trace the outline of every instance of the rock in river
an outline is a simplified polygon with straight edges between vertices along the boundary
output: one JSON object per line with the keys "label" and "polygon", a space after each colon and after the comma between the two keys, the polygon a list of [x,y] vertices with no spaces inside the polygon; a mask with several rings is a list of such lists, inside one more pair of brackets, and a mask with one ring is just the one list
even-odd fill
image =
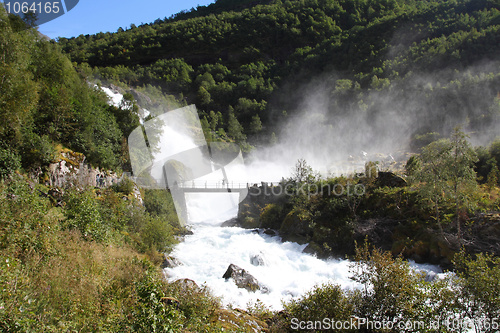
{"label": "rock in river", "polygon": [[254,292],[261,289],[258,280],[245,270],[233,264],[230,264],[227,270],[223,276],[226,280],[232,278],[238,287],[246,289],[249,291]]}

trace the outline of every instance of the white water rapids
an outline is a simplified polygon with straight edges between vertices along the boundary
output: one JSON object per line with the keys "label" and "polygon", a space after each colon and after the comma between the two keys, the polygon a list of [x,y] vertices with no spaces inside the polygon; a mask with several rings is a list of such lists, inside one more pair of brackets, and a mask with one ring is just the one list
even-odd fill
{"label": "white water rapids", "polygon": [[[348,288],[353,288],[356,284],[349,279],[348,264],[346,260],[331,260],[323,261],[302,252],[306,245],[288,242],[282,243],[279,237],[255,232],[251,230],[234,227],[220,227],[221,219],[213,221],[197,222],[192,224],[193,235],[186,236],[184,241],[175,248],[171,255],[180,261],[182,265],[172,268],[164,269],[169,279],[190,278],[200,285],[207,285],[216,296],[222,297],[224,304],[230,304],[236,307],[244,308],[249,304],[259,300],[274,309],[282,308],[281,300],[287,301],[304,293],[309,290],[316,284],[332,281]],[[254,276],[261,284],[269,289],[268,294],[258,291],[254,293],[237,287],[232,279],[226,280],[222,277],[230,264],[234,264],[244,269]],[[187,199],[191,212],[200,208],[200,199]],[[221,194],[209,195],[212,202],[221,200]],[[261,266],[253,265],[260,260]],[[229,213],[226,217],[232,217]],[[199,209],[198,213],[204,212]]]}
{"label": "white water rapids", "polygon": [[[216,210],[230,208],[236,199],[227,194],[191,194],[187,197],[189,214],[193,235],[186,236],[184,241],[177,245],[170,255],[180,261],[183,265],[165,269],[166,276],[172,281],[183,278],[193,279],[198,285],[206,285],[216,296],[221,297],[225,305],[230,304],[234,307],[245,308],[258,300],[275,310],[283,309],[282,303],[301,296],[318,284],[329,282],[337,284],[345,288],[355,288],[359,286],[350,277],[348,260],[321,260],[313,256],[302,252],[306,245],[289,242],[282,243],[279,237],[236,227],[221,227],[221,222],[237,215],[234,209],[216,217]],[[268,294],[258,291],[254,293],[237,287],[232,279],[226,280],[222,277],[231,263],[244,269],[254,276],[261,284],[269,289]],[[439,271],[438,267],[427,265],[412,265],[426,271]],[[262,265],[256,265],[259,260]]]}

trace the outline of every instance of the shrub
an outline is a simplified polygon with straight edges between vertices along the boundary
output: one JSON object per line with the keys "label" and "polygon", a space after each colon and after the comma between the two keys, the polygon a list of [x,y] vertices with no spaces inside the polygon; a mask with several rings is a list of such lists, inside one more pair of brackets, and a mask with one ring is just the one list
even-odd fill
{"label": "shrub", "polygon": [[50,201],[42,196],[39,191],[20,177],[16,177],[4,185],[0,185],[0,249],[7,249],[17,257],[23,259],[33,253],[38,253],[42,255],[47,255],[52,253],[54,245],[54,235],[58,229],[58,224],[53,221],[58,218],[50,210]]}
{"label": "shrub", "polygon": [[297,300],[293,300],[285,306],[286,312],[287,310],[291,318],[295,318],[299,321],[322,321],[326,318],[335,320],[336,321],[348,321],[353,314],[354,309],[353,304],[346,295],[340,286],[332,284],[324,284],[316,287]]}
{"label": "shrub", "polygon": [[359,317],[381,322],[393,322],[396,328],[397,323],[404,323],[408,321],[419,321],[426,320],[427,325],[446,315],[454,313],[453,300],[448,291],[447,279],[437,283],[429,283],[425,282],[422,275],[417,273],[410,268],[408,263],[399,258],[394,259],[390,252],[383,252],[378,249],[369,250],[367,242],[364,246],[356,248],[356,261],[351,265],[352,279],[364,286],[359,292],[353,293],[352,297],[356,305],[355,314]]}
{"label": "shrub", "polygon": [[164,252],[168,250],[173,244],[174,235],[173,228],[169,223],[161,218],[156,216],[152,216],[146,213],[143,216],[139,230],[139,236],[141,241],[141,245],[140,249],[145,252],[151,250],[155,251]]}
{"label": "shrub", "polygon": [[179,305],[179,309],[185,319],[185,329],[192,332],[210,332],[215,331],[213,328],[215,319],[216,311],[222,307],[221,300],[211,295],[209,289],[205,287],[188,287],[180,283],[175,283],[167,284],[165,293],[181,301]]}
{"label": "shrub", "polygon": [[135,186],[134,182],[131,179],[127,177],[123,177],[121,181],[118,183],[113,185],[112,187],[115,192],[124,193],[122,194],[128,195],[132,194],[134,190]]}
{"label": "shrub", "polygon": [[261,227],[264,228],[269,228],[278,230],[279,229],[284,218],[283,210],[284,210],[283,206],[279,204],[267,204],[261,211],[260,215]]}
{"label": "shrub", "polygon": [[177,332],[181,328],[179,312],[171,306],[163,304],[160,298],[165,297],[164,289],[162,284],[155,273],[153,267],[149,267],[141,279],[135,283],[135,289],[138,297],[138,301],[133,312],[133,328],[134,332],[142,332],[146,333],[155,332]]}
{"label": "shrub", "polygon": [[146,190],[144,197],[144,206],[146,209],[146,211],[153,215],[162,217],[176,227],[181,228],[179,223],[171,193],[166,190]]}
{"label": "shrub", "polygon": [[[461,294],[459,298],[460,302],[465,313],[469,318],[474,319],[483,318],[483,323],[492,324],[500,317],[500,258],[481,253],[476,255],[474,260],[463,251],[457,254],[454,260],[457,270],[458,282]],[[476,331],[481,331],[486,328],[486,331],[494,331],[484,327],[480,329],[476,326]],[[480,321],[474,321],[475,325]]]}
{"label": "shrub", "polygon": [[21,168],[21,160],[20,156],[10,149],[9,148],[5,148],[0,145],[0,180],[5,179],[15,171]]}
{"label": "shrub", "polygon": [[65,195],[66,208],[65,213],[68,219],[62,224],[65,229],[77,229],[86,240],[105,241],[108,239],[110,230],[109,226],[106,222],[102,220],[99,210],[98,202],[96,200],[95,195],[92,191],[88,189],[80,192],[76,189],[70,189]]}

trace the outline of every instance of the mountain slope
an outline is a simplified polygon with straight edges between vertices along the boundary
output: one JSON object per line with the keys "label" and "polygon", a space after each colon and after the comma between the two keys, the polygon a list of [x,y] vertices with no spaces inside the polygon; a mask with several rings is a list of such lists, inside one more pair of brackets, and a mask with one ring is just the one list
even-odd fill
{"label": "mountain slope", "polygon": [[[248,136],[253,144],[265,141],[282,126],[284,110],[293,115],[305,98],[299,92],[319,77],[327,96],[327,118],[347,113],[375,115],[381,107],[378,102],[381,91],[391,94],[401,89],[404,95],[415,95],[417,76],[432,75],[431,86],[453,86],[452,82],[468,80],[465,72],[474,67],[472,75],[493,75],[494,79],[478,79],[484,96],[473,96],[455,111],[435,111],[423,126],[416,126],[415,134],[428,131],[446,132],[451,125],[444,128],[445,118],[457,116],[457,123],[463,123],[467,118],[486,117],[497,104],[495,99],[500,45],[500,6],[497,1],[481,0],[438,1],[368,0],[303,0],[289,1],[257,2],[248,8],[223,11],[225,2],[218,1],[213,5],[191,12],[192,19],[188,14],[123,31],[58,40],[74,62],[91,64],[104,79],[120,80],[132,85],[151,84],[161,86],[165,92],[182,96],[189,103],[195,103],[215,134],[223,135],[229,131],[229,119],[234,115],[244,128],[244,136],[228,135],[241,142]],[[435,102],[444,92],[435,90],[416,97],[436,110]],[[471,114],[462,107],[472,104],[482,100],[482,111]],[[461,96],[470,95],[460,83],[451,94]],[[418,109],[401,110],[402,115],[417,113]],[[264,133],[258,126],[262,119]]]}

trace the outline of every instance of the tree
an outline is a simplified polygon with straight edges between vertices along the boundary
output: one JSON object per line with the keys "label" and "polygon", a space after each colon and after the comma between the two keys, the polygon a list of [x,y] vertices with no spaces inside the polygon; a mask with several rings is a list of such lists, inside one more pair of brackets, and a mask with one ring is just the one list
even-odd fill
{"label": "tree", "polygon": [[[31,30],[15,31],[3,6],[0,6],[0,121],[2,125],[0,128],[0,140],[4,140],[10,146],[16,146],[22,141],[23,129],[30,126],[34,110],[38,101],[38,88],[36,83],[30,70],[30,66],[32,62],[31,53],[34,44]],[[13,18],[14,21],[18,19]]]}
{"label": "tree", "polygon": [[140,119],[138,115],[139,107],[131,93],[125,93],[118,109],[114,106],[110,106],[110,110],[114,113],[117,123],[124,136],[128,137],[132,131],[140,125]]}
{"label": "tree", "polygon": [[262,123],[259,116],[257,114],[252,117],[252,121],[250,122],[249,129],[250,133],[255,134],[259,133],[262,129]]}
{"label": "tree", "polygon": [[[457,283],[459,287],[460,294],[458,298],[463,307],[466,315],[470,318],[480,318],[484,319],[483,323],[491,324],[495,323],[500,314],[500,299],[498,296],[500,293],[500,258],[481,253],[472,258],[462,251],[454,257],[454,263],[457,269]],[[483,327],[479,330],[478,321],[474,321],[476,332],[495,332],[498,330],[493,327]]]}
{"label": "tree", "polygon": [[276,135],[275,132],[272,132],[271,136],[269,140],[269,144],[272,145],[273,145],[277,144],[278,140]]}
{"label": "tree", "polygon": [[[353,293],[351,298],[355,304],[355,315],[375,321],[384,322],[402,323],[414,320],[429,322],[435,322],[453,318],[456,314],[453,305],[453,298],[449,289],[449,280],[445,279],[430,283],[425,282],[421,273],[416,272],[410,267],[408,262],[399,257],[395,259],[389,251],[384,252],[376,248],[370,249],[366,241],[362,247],[356,246],[355,260],[350,266],[351,279],[363,285],[361,289]],[[404,332],[412,332],[411,327]]]}
{"label": "tree", "polygon": [[213,141],[213,136],[212,131],[210,127],[210,125],[206,117],[203,117],[200,121],[201,126],[204,134],[204,136],[207,142],[209,143]]}
{"label": "tree", "polygon": [[455,206],[455,214],[458,240],[461,236],[461,228],[460,213],[462,209],[470,208],[471,202],[471,197],[477,185],[476,180],[476,175],[474,169],[474,163],[477,159],[476,154],[467,139],[467,135],[459,128],[456,128],[453,133],[451,139],[443,139],[435,141],[423,148],[420,157],[420,163],[414,163],[414,170],[410,176],[415,180],[420,182],[419,195],[426,201],[430,202],[435,212],[435,218],[443,236],[444,234],[440,217],[441,213],[440,208],[447,200],[451,200]]}
{"label": "tree", "polygon": [[301,158],[302,159],[298,159],[292,171],[292,180],[298,183],[309,183],[311,184],[317,181],[320,177],[319,173],[313,170],[313,168],[307,163],[305,159]]}
{"label": "tree", "polygon": [[490,190],[490,191],[495,188],[498,184],[499,179],[499,175],[500,173],[496,163],[496,160],[492,158],[488,162],[489,165],[491,165],[491,170],[488,174],[487,179],[487,185]]}
{"label": "tree", "polygon": [[239,122],[235,115],[231,107],[229,111],[228,124],[228,135],[234,139],[237,143],[242,143],[246,140],[246,136],[243,132],[243,127]]}
{"label": "tree", "polygon": [[461,230],[460,211],[471,207],[473,203],[471,197],[477,187],[476,176],[474,169],[474,164],[477,160],[477,156],[474,150],[468,141],[468,137],[458,126],[454,131],[451,137],[452,150],[451,155],[451,164],[449,164],[451,178],[452,191],[451,196],[455,204],[455,209],[457,229],[457,235],[460,240],[461,234]]}
{"label": "tree", "polygon": [[199,90],[198,88],[197,98],[197,102],[200,107],[206,107],[210,104],[211,100],[211,96],[209,92],[202,86],[200,86]]}
{"label": "tree", "polygon": [[216,131],[220,121],[222,120],[222,115],[220,112],[220,111],[216,113],[212,110],[209,114],[210,120],[210,127],[212,131]]}

